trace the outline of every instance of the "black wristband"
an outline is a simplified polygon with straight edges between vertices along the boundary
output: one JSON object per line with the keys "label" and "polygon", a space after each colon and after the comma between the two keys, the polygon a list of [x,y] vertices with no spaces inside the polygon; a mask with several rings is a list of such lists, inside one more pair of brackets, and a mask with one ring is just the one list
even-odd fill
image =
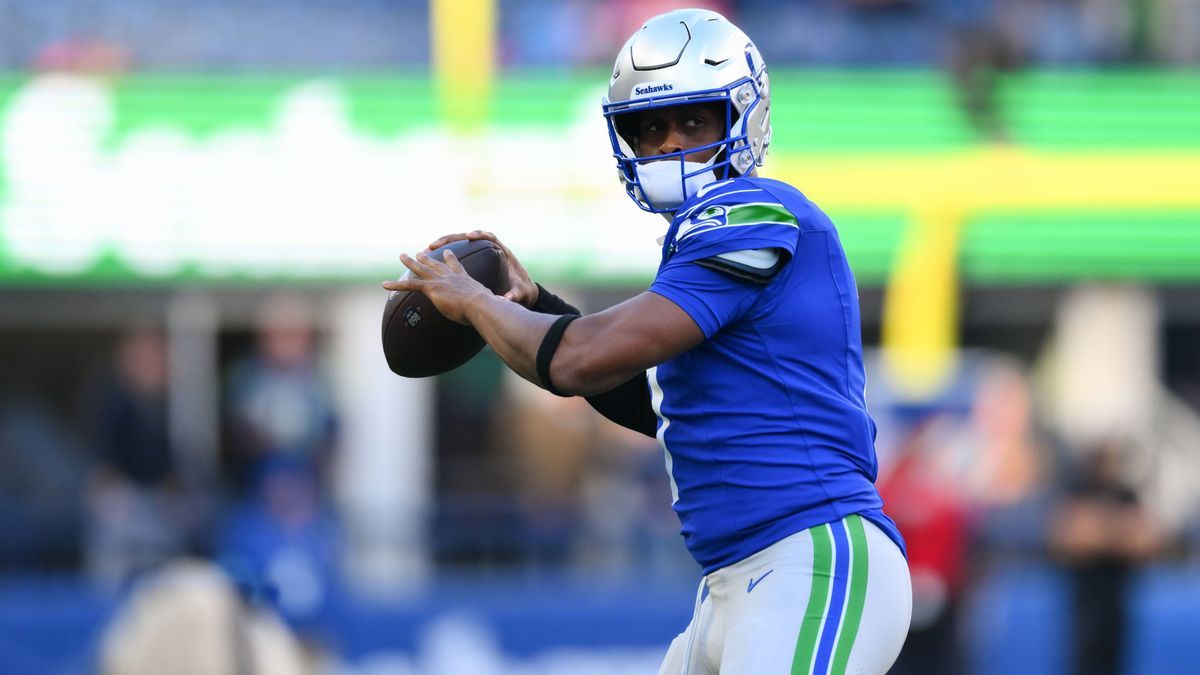
{"label": "black wristband", "polygon": [[550,365],[568,325],[573,321],[581,317],[577,314],[563,314],[550,326],[539,347],[536,359],[536,372],[544,388],[553,394],[562,397],[571,396],[560,391],[553,385],[550,375]]}
{"label": "black wristband", "polygon": [[537,299],[530,309],[539,313],[559,315],[575,314],[578,315],[582,313],[579,310],[547,290],[539,283],[537,283],[538,293]]}

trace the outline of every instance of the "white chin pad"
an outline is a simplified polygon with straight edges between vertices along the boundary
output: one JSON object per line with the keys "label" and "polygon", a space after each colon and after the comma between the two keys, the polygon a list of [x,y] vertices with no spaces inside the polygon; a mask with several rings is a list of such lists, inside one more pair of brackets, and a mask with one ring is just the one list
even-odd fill
{"label": "white chin pad", "polygon": [[[635,169],[640,185],[639,196],[655,209],[675,209],[689,197],[694,195],[704,186],[716,181],[716,176],[712,170],[704,171],[711,163],[705,163],[682,161],[682,175],[680,169],[681,162],[677,160],[666,160],[636,165]],[[685,184],[680,176],[700,172],[688,177]]]}

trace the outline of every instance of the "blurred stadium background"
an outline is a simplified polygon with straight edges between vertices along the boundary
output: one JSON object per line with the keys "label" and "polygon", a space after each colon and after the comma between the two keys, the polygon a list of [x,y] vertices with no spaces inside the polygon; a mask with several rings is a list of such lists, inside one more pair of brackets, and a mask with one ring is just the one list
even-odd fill
{"label": "blurred stadium background", "polygon": [[543,282],[593,312],[644,288],[654,270],[660,221],[631,207],[616,181],[598,104],[615,50],[645,17],[685,4],[721,10],[754,37],[771,67],[775,134],[767,174],[795,183],[835,217],[860,285],[872,410],[880,425],[881,490],[908,540],[915,587],[914,628],[895,673],[1194,673],[1200,652],[1200,0],[752,0],[687,3],[617,0],[0,0],[0,532],[0,673],[360,673],[364,674],[653,673],[669,640],[686,625],[699,570],[682,548],[657,446],[602,423],[580,400],[558,400],[515,380],[489,352],[436,380],[404,381],[388,372],[379,349],[380,280],[399,274],[396,253],[416,250],[444,231],[495,230]]}

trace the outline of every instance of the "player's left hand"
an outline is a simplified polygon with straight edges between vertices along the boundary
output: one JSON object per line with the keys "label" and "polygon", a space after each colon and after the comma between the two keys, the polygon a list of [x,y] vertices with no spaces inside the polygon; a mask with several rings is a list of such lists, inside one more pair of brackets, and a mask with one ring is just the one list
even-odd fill
{"label": "player's left hand", "polygon": [[510,289],[501,296],[528,308],[532,308],[538,299],[540,291],[522,264],[508,247],[498,239],[496,235],[490,232],[479,230],[468,232],[444,235],[431,243],[425,248],[427,252],[460,240],[486,240],[492,242],[499,250],[507,265]]}
{"label": "player's left hand", "polygon": [[417,291],[427,296],[442,315],[458,323],[468,324],[467,312],[472,303],[493,295],[486,287],[469,276],[452,252],[447,249],[441,262],[421,251],[415,258],[402,253],[400,259],[411,274],[397,281],[384,281],[382,285],[384,289],[392,291]]}

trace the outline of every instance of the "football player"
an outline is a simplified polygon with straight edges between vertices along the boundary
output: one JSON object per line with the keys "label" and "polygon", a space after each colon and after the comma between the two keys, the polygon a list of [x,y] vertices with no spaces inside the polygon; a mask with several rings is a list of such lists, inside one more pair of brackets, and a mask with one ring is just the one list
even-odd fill
{"label": "football player", "polygon": [[[770,89],[766,66],[750,38],[721,15],[707,10],[678,10],[652,18],[620,48],[603,108],[620,178],[636,205],[669,218],[658,272],[649,290],[608,310],[584,316],[533,281],[505,246],[514,288],[502,298],[468,277],[450,252],[442,258],[400,256],[411,275],[384,288],[422,291],[446,317],[474,326],[505,363],[524,378],[558,395],[582,395],[607,418],[657,438],[664,452],[673,501],[686,546],[704,570],[691,623],[671,644],[660,673],[667,675],[730,674],[886,673],[901,649],[911,618],[911,589],[903,542],[876,490],[875,424],[866,410],[859,310],[855,281],[831,220],[793,186],[756,176],[770,141]],[[443,236],[430,249],[464,238],[497,240],[486,232]]]}

